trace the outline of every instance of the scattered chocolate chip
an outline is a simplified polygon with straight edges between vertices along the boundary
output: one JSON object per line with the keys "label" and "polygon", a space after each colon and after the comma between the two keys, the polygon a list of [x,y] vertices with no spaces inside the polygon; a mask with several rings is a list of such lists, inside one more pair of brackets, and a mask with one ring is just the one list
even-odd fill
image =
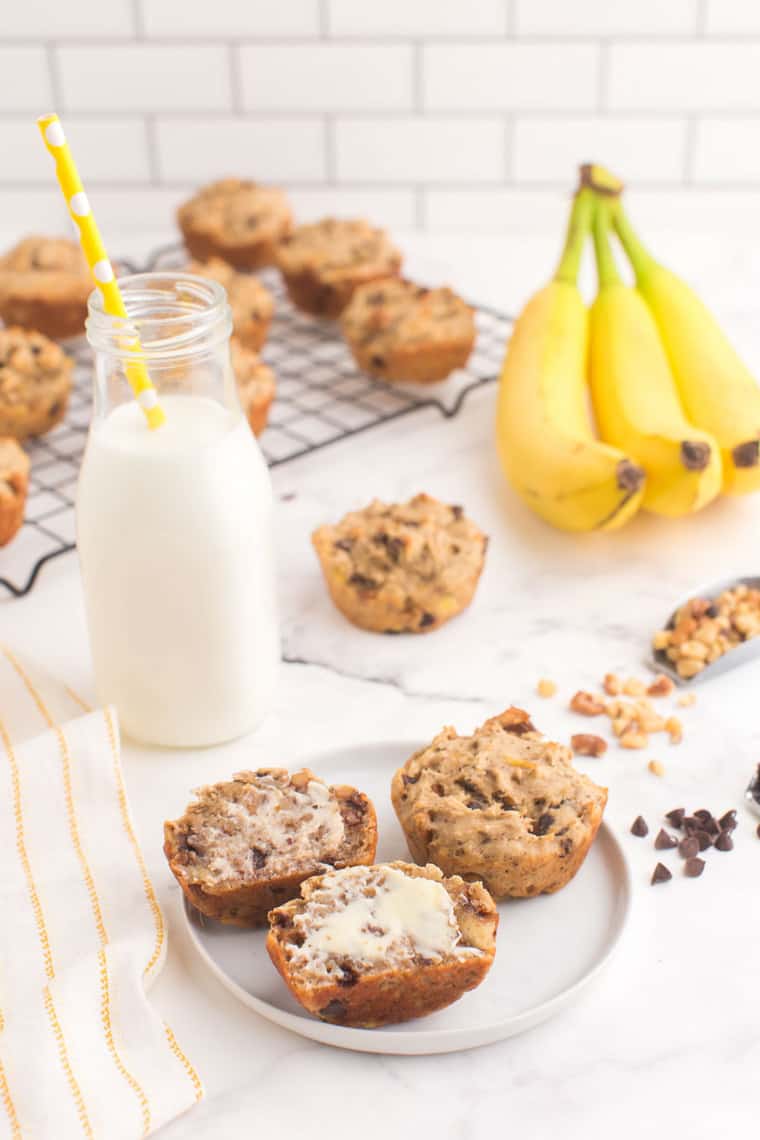
{"label": "scattered chocolate chip", "polygon": [[703,872],[705,865],[705,861],[698,857],[693,857],[688,859],[684,865],[684,874],[688,877],[699,877]]}
{"label": "scattered chocolate chip", "polygon": [[672,879],[672,874],[666,866],[660,862],[658,862],[654,870],[651,880],[651,885],[656,885]]}
{"label": "scattered chocolate chip", "polygon": [[649,830],[647,823],[641,815],[639,815],[632,824],[630,830],[633,835],[637,837],[644,837],[648,834]]}
{"label": "scattered chocolate chip", "polygon": [[711,846],[713,841],[712,838],[708,832],[702,829],[695,831],[693,838],[694,837],[698,843],[700,851],[704,851]]}
{"label": "scattered chocolate chip", "polygon": [[700,820],[704,823],[712,819],[712,813],[705,809],[697,809],[693,814],[696,818]]}
{"label": "scattered chocolate chip", "polygon": [[681,829],[686,813],[685,809],[681,808],[675,809],[668,812],[665,817],[671,824],[674,828]]}
{"label": "scattered chocolate chip", "polygon": [[654,845],[656,849],[661,850],[672,849],[678,845],[678,840],[663,829],[660,830],[655,840]]}
{"label": "scattered chocolate chip", "polygon": [[760,804],[760,764],[758,764],[755,777],[748,790],[753,799]]}
{"label": "scattered chocolate chip", "polygon": [[678,846],[679,853],[683,858],[688,859],[692,858],[697,855],[700,849],[698,841],[694,836],[687,836],[681,840]]}
{"label": "scattered chocolate chip", "polygon": [[727,831],[722,831],[717,838],[714,845],[717,850],[724,852],[731,851],[734,847],[734,843],[729,832]]}
{"label": "scattered chocolate chip", "polygon": [[738,826],[737,813],[735,809],[731,809],[719,818],[719,823],[722,831],[732,831]]}
{"label": "scattered chocolate chip", "polygon": [[695,816],[686,816],[682,822],[682,828],[686,834],[692,834],[701,828],[701,822]]}
{"label": "scattered chocolate chip", "polygon": [[537,836],[544,836],[551,827],[554,822],[554,817],[550,812],[545,812],[539,817],[534,826],[533,830],[533,834]]}

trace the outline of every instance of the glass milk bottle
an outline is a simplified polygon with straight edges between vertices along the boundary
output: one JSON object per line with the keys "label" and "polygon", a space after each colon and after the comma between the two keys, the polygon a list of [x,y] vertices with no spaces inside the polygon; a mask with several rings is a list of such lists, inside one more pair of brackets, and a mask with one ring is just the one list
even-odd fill
{"label": "glass milk bottle", "polygon": [[[78,544],[98,698],[116,706],[124,732],[140,740],[166,746],[202,746],[230,739],[251,730],[269,709],[279,660],[273,565],[272,494],[268,470],[240,406],[229,356],[231,319],[224,289],[215,282],[184,273],[144,273],[119,280],[129,320],[106,315],[99,291],[90,295],[87,335],[95,354],[95,392],[93,418],[79,482],[77,509]],[[167,420],[162,427],[151,431],[127,381],[126,368],[133,358],[126,334],[139,337],[143,358]]]}

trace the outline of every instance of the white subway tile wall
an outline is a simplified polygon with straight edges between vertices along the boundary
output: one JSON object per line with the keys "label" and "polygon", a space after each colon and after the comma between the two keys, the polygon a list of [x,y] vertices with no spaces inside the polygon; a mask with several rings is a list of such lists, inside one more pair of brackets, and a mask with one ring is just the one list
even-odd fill
{"label": "white subway tile wall", "polygon": [[19,228],[60,229],[65,219],[33,117],[54,108],[60,112],[104,227],[120,235],[147,229],[171,233],[173,209],[199,183],[230,173],[275,182],[288,188],[300,217],[360,214],[399,228],[533,230],[558,226],[580,161],[595,160],[610,165],[634,187],[636,212],[682,228],[756,225],[760,216],[760,0],[381,0],[67,0],[0,3],[0,216],[16,220]]}

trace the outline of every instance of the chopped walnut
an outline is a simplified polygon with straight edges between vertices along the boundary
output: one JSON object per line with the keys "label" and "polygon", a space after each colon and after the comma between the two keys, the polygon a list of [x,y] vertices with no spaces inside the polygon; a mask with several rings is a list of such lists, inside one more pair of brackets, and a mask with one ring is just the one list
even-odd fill
{"label": "chopped walnut", "polygon": [[694,677],[715,660],[741,643],[760,634],[760,590],[742,584],[720,593],[716,599],[692,598],[676,613],[672,626],[656,632],[653,639],[654,649],[664,652],[674,665],[679,676],[686,680]]}
{"label": "chopped walnut", "polygon": [[551,680],[546,678],[543,678],[538,681],[537,688],[538,695],[543,698],[552,698],[557,692],[557,684]]}
{"label": "chopped walnut", "polygon": [[664,766],[659,760],[651,759],[647,766],[649,771],[653,774],[659,777],[663,777],[665,774],[665,770]]}
{"label": "chopped walnut", "polygon": [[678,706],[683,708],[693,706],[696,702],[697,697],[696,693],[691,692],[683,695],[678,698],[677,703]]}
{"label": "chopped walnut", "polygon": [[630,730],[622,734],[620,738],[620,746],[627,749],[643,749],[649,746],[649,739],[648,735],[642,732]]}
{"label": "chopped walnut", "polygon": [[607,673],[604,678],[603,683],[604,692],[609,696],[617,696],[621,694],[622,690],[622,684],[620,680],[615,674]]}
{"label": "chopped walnut", "polygon": [[675,686],[671,678],[664,674],[658,674],[646,689],[647,695],[651,697],[666,697],[671,695]]}
{"label": "chopped walnut", "polygon": [[573,697],[570,703],[571,710],[586,716],[598,716],[606,711],[605,703],[597,697],[589,692],[580,690]]}
{"label": "chopped walnut", "polygon": [[629,696],[639,697],[644,696],[646,690],[646,686],[644,682],[635,678],[627,678],[623,684],[623,692]]}
{"label": "chopped walnut", "polygon": [[602,738],[596,735],[590,734],[574,734],[571,738],[571,746],[574,754],[579,755],[598,757],[603,755],[607,750],[607,742]]}
{"label": "chopped walnut", "polygon": [[671,744],[679,744],[682,740],[683,733],[681,720],[676,717],[669,717],[665,723],[665,730],[669,735]]}

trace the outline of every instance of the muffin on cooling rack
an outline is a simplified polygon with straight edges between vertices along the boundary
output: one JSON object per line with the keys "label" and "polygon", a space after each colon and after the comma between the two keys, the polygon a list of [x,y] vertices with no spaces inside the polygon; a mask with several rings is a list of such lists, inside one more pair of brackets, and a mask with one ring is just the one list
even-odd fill
{"label": "muffin on cooling rack", "polygon": [[249,927],[264,923],[270,909],[296,896],[303,880],[326,869],[372,863],[376,851],[377,827],[373,805],[367,797],[350,786],[328,786],[307,768],[293,773],[281,768],[265,768],[236,774],[232,779],[201,788],[181,818],[164,824],[164,852],[173,873],[188,900],[204,914],[230,924]]}
{"label": "muffin on cooling rack", "polygon": [[276,384],[274,372],[263,362],[255,351],[240,343],[237,337],[232,337],[230,343],[232,365],[236,380],[239,398],[250,425],[255,435],[260,435],[266,426],[270,408],[276,392]]}
{"label": "muffin on cooling rack", "polygon": [[83,334],[87,311],[87,300],[94,287],[86,261],[77,243],[64,238],[29,236],[0,258],[0,316],[7,325],[17,325],[38,330],[53,338],[61,339]]}
{"label": "muffin on cooling rack", "polygon": [[476,329],[473,311],[457,294],[447,287],[428,289],[401,278],[389,279],[365,285],[356,290],[342,317],[342,332],[359,367],[371,376],[385,380],[427,383],[443,380],[455,370],[466,365],[475,342]]}
{"label": "muffin on cooling rack", "polygon": [[178,209],[177,218],[187,248],[194,258],[205,262],[216,255],[238,268],[257,268],[274,264],[276,245],[292,230],[292,212],[283,191],[248,180],[228,178],[208,184]]}
{"label": "muffin on cooling rack", "polygon": [[493,963],[498,914],[492,899],[480,883],[465,883],[460,877],[445,878],[436,866],[419,867],[400,862],[332,871],[309,879],[301,888],[301,897],[271,911],[267,951],[290,991],[303,1007],[323,1020],[340,1025],[370,1028],[407,1021],[443,1009],[482,982]]}
{"label": "muffin on cooling rack", "polygon": [[277,264],[283,276],[290,298],[299,309],[316,316],[335,318],[341,314],[357,287],[369,281],[397,274],[402,262],[402,255],[383,230],[373,227],[365,220],[327,218],[317,222],[299,226],[280,245],[277,252]]}
{"label": "muffin on cooling rack", "polygon": [[428,746],[415,753],[392,777],[392,802],[415,861],[436,863],[444,873],[482,881],[494,898],[531,896],[555,892],[567,884],[580,868],[600,827],[608,791],[574,768],[570,749],[546,740],[534,727],[526,711],[512,707],[482,724],[471,736],[458,736],[454,728],[444,728]]}
{"label": "muffin on cooling rack", "polygon": [[22,525],[27,495],[30,462],[27,456],[14,438],[0,438],[0,546],[4,546],[11,541]]}
{"label": "muffin on cooling rack", "polygon": [[188,267],[188,272],[215,280],[225,288],[232,314],[233,332],[243,345],[257,351],[264,346],[274,311],[274,301],[270,293],[255,275],[238,272],[231,265],[220,258],[214,257],[206,262],[192,261]]}
{"label": "muffin on cooling rack", "polygon": [[72,382],[73,361],[55,342],[38,332],[16,327],[0,328],[0,436],[11,436],[19,440],[46,433],[63,418],[67,408]]}
{"label": "muffin on cooling rack", "polygon": [[332,601],[352,623],[364,629],[384,633],[431,632],[465,609],[473,597],[484,562],[487,538],[459,507],[446,505],[425,494],[419,494],[406,503],[389,505],[377,500],[364,509],[348,513],[337,525],[324,525],[314,532],[312,539]]}

